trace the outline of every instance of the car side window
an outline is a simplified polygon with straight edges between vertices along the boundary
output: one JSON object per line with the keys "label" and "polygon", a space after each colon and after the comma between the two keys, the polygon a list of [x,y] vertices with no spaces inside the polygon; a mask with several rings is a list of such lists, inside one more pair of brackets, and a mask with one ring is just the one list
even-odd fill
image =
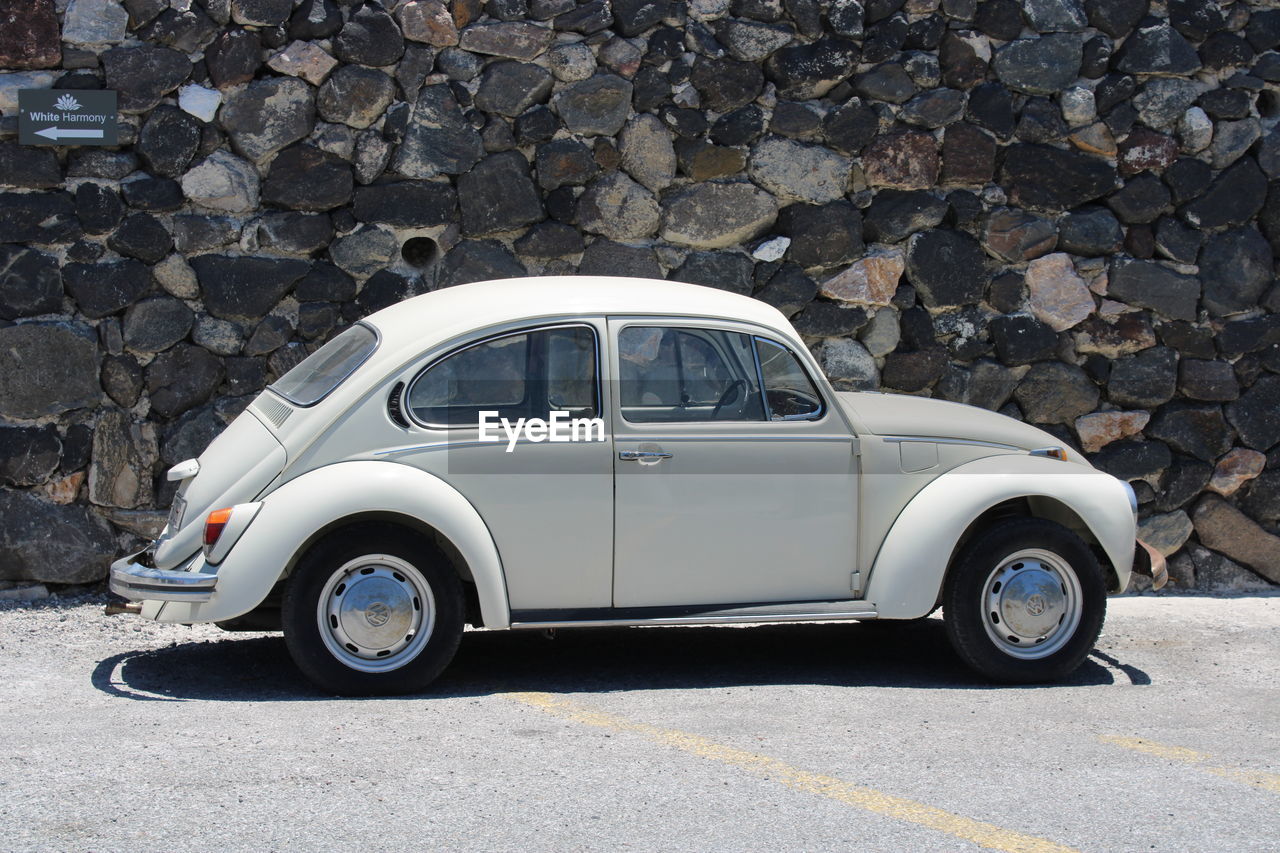
{"label": "car side window", "polygon": [[536,417],[546,419],[551,410],[568,410],[576,417],[596,417],[598,410],[596,345],[594,331],[587,326],[567,326],[516,333],[482,341],[457,351],[432,364],[413,381],[407,395],[407,407],[417,421],[430,425],[476,426],[481,411],[496,411],[500,417],[511,419]]}
{"label": "car side window", "polygon": [[766,404],[770,420],[799,420],[816,418],[821,414],[823,406],[821,396],[796,356],[784,346],[764,338],[756,338],[755,342],[765,394]]}
{"label": "car side window", "polygon": [[619,332],[618,343],[620,369],[619,392],[622,415],[634,423],[765,420],[750,335],[719,330],[676,327],[629,326]]}

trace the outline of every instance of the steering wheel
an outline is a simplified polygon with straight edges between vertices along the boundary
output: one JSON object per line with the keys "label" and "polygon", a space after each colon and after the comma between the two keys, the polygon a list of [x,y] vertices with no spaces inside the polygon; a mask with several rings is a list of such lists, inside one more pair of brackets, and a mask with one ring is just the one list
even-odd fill
{"label": "steering wheel", "polygon": [[740,392],[747,385],[744,379],[736,379],[727,387],[715,405],[711,414],[711,418],[715,419],[723,407],[737,399]]}

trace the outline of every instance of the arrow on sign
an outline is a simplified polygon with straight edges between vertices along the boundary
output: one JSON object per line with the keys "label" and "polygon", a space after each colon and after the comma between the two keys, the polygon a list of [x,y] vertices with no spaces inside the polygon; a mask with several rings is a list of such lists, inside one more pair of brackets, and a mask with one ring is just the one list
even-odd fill
{"label": "arrow on sign", "polygon": [[61,138],[72,138],[101,139],[104,135],[102,129],[82,129],[60,128],[55,126],[36,131],[35,134],[55,141]]}

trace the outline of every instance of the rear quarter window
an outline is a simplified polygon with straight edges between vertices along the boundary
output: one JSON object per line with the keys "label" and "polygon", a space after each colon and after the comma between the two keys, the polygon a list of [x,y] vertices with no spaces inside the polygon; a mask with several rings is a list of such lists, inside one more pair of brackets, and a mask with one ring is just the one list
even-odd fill
{"label": "rear quarter window", "polygon": [[344,331],[309,356],[271,385],[269,389],[294,404],[304,407],[316,404],[333,391],[373,353],[378,343],[377,334],[368,326],[357,324]]}

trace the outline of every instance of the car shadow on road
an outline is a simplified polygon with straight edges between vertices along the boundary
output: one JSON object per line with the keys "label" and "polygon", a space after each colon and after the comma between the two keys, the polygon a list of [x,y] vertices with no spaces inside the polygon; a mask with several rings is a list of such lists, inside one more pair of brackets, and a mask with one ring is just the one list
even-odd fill
{"label": "car shadow on road", "polygon": [[[950,648],[940,618],[905,623],[770,625],[749,627],[633,628],[583,629],[557,632],[554,638],[535,632],[467,632],[454,662],[422,697],[463,697],[527,691],[566,693],[713,688],[767,685],[814,685],[978,690],[993,689],[1050,689],[1117,684],[1150,685],[1150,678],[1140,670],[1096,650],[1070,679],[1055,684],[1013,688],[989,684],[966,669]],[[101,661],[92,672],[92,685],[107,694],[143,701],[304,701],[331,698],[307,682],[294,666],[279,634],[174,645],[163,649],[117,655]]]}

